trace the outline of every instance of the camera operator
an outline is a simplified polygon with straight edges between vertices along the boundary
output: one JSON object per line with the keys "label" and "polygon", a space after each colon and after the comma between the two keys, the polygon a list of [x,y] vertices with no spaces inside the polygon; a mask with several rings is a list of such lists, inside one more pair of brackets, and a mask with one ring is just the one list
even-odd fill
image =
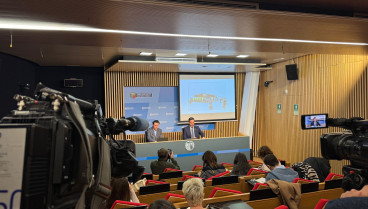
{"label": "camera operator", "polygon": [[355,208],[353,209],[360,208],[368,208],[368,184],[361,189],[362,190],[357,190],[353,189],[342,194],[340,199],[334,200],[329,201],[326,206],[325,209],[342,209]]}
{"label": "camera operator", "polygon": [[[164,148],[162,148],[158,150],[158,158],[160,158],[156,161],[151,162],[151,164],[150,166],[153,174],[159,174],[163,173],[166,168],[179,169],[181,169],[180,168],[177,162],[174,158],[174,154],[170,149],[170,151]],[[172,162],[168,162],[169,159]]]}

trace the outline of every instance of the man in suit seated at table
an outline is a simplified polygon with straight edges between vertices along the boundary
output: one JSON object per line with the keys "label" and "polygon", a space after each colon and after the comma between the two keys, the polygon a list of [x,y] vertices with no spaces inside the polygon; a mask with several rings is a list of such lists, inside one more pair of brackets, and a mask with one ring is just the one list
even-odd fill
{"label": "man in suit seated at table", "polygon": [[195,126],[195,121],[193,117],[191,117],[187,120],[189,121],[189,126],[183,128],[183,138],[184,140],[189,139],[195,139],[199,138],[199,134],[202,138],[205,138],[205,134],[200,130],[199,126]]}
{"label": "man in suit seated at table", "polygon": [[318,122],[316,117],[314,117],[312,122],[310,123],[310,127],[317,127],[321,126],[319,122]]}
{"label": "man in suit seated at table", "polygon": [[160,122],[158,120],[154,120],[152,123],[153,125],[148,130],[147,128],[146,135],[146,142],[155,142],[158,140],[156,139],[162,138],[162,129],[159,128],[159,126]]}
{"label": "man in suit seated at table", "polygon": [[266,177],[266,181],[273,179],[276,179],[285,181],[289,182],[293,182],[294,179],[299,177],[298,173],[292,169],[290,168],[285,167],[285,166],[280,164],[279,160],[277,159],[275,155],[271,154],[269,154],[265,156],[264,160],[263,160],[267,167],[271,170],[267,175]]}

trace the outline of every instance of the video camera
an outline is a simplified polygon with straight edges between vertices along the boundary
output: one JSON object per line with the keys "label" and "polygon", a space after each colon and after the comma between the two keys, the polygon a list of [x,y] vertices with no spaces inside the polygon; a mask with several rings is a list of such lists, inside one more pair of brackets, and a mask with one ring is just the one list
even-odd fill
{"label": "video camera", "polygon": [[[91,103],[47,87],[39,82],[35,91],[35,98],[19,95],[14,96],[18,106],[17,110],[13,110],[10,115],[3,117],[0,122],[0,156],[2,163],[0,167],[1,174],[0,183],[3,193],[0,197],[0,203],[11,208],[37,208],[44,209],[48,208],[61,209],[75,208],[80,209],[89,208],[93,209],[100,208],[111,192],[110,183],[111,176],[118,177],[132,175],[132,180],[137,181],[144,171],[144,167],[139,166],[135,158],[135,145],[133,141],[127,141],[125,131],[142,131],[148,128],[148,121],[135,117],[118,119],[112,118],[104,118],[101,107],[97,101]],[[123,133],[124,141],[116,141],[113,135]],[[110,140],[105,139],[108,135]]]}
{"label": "video camera", "polygon": [[342,186],[345,191],[353,189],[361,189],[364,185],[368,184],[368,120],[364,120],[363,118],[355,117],[349,119],[341,118],[328,118],[328,114],[319,114],[315,115],[302,115],[302,129],[317,128],[326,128],[329,126],[340,127],[349,130],[344,132],[323,134],[320,139],[321,143],[321,149],[323,157],[327,159],[334,159],[339,160],[346,159],[351,161],[351,165],[347,166],[343,166],[342,172],[343,170],[344,177]]}
{"label": "video camera", "polygon": [[168,149],[168,159],[171,159],[171,153],[174,152],[170,149]]}

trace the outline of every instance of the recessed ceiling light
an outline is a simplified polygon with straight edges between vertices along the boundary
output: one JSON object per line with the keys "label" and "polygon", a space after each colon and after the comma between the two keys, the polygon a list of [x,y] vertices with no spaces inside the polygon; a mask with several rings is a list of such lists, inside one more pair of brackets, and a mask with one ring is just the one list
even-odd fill
{"label": "recessed ceiling light", "polygon": [[186,56],[188,54],[182,53],[176,53],[175,56]]}
{"label": "recessed ceiling light", "polygon": [[246,58],[250,55],[238,55],[235,57],[240,58]]}
{"label": "recessed ceiling light", "polygon": [[207,57],[216,57],[220,55],[212,54],[208,54]]}
{"label": "recessed ceiling light", "polygon": [[292,39],[270,38],[254,37],[220,36],[216,36],[193,34],[187,34],[165,33],[161,33],[138,31],[118,30],[99,28],[95,28],[81,25],[49,22],[30,21],[9,19],[7,18],[0,18],[0,29],[23,30],[55,31],[66,31],[100,33],[114,33],[118,34],[141,35],[155,36],[172,37],[188,38],[205,39],[214,39],[231,40],[254,41],[261,41],[280,42],[303,43],[329,44],[348,45],[367,46],[368,44],[367,42],[352,42],[326,41],[312,40]]}
{"label": "recessed ceiling light", "polygon": [[150,52],[140,52],[140,55],[143,56],[149,56],[153,54]]}

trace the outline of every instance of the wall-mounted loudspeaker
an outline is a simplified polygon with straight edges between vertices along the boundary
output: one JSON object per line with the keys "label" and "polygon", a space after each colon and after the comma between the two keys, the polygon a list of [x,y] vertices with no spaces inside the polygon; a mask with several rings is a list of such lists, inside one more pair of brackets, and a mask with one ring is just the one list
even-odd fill
{"label": "wall-mounted loudspeaker", "polygon": [[287,80],[298,80],[298,71],[297,64],[292,64],[284,66],[286,67]]}
{"label": "wall-mounted loudspeaker", "polygon": [[69,78],[71,79],[64,79],[64,87],[75,88],[79,87],[79,88],[83,87],[83,79]]}

